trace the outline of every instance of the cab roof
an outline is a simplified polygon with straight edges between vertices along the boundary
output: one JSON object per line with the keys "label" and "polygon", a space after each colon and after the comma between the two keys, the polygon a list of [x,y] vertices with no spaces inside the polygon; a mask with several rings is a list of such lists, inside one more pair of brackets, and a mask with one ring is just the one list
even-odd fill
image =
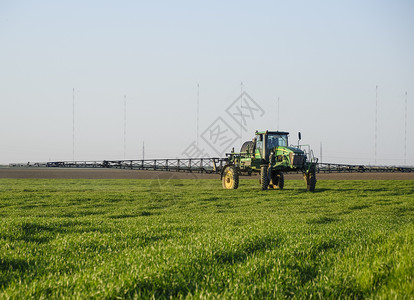
{"label": "cab roof", "polygon": [[256,135],[265,134],[273,134],[277,135],[275,134],[285,135],[289,135],[289,132],[277,131],[257,131],[256,129]]}

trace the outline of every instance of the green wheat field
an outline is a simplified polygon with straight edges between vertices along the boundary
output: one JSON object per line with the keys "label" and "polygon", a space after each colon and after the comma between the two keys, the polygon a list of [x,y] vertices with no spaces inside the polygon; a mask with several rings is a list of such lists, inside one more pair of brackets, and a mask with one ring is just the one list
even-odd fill
{"label": "green wheat field", "polygon": [[236,299],[257,298],[388,298],[414,299],[414,181],[318,181],[316,193],[306,192],[304,181],[286,181],[285,190],[261,191],[257,180],[241,180],[239,190],[223,190],[219,180],[84,180],[0,179],[0,299],[55,298],[94,298],[98,299],[135,298],[232,298]]}

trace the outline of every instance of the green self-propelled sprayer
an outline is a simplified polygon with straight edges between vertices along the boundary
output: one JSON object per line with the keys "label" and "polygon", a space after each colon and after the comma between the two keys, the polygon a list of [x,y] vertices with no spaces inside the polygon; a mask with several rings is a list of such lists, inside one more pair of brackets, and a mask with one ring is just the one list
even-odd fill
{"label": "green self-propelled sprayer", "polygon": [[[262,190],[267,190],[268,188],[283,189],[284,185],[284,172],[302,172],[307,186],[307,191],[314,191],[316,184],[316,178],[315,174],[317,159],[314,158],[311,150],[305,151],[303,145],[289,146],[288,141],[289,132],[273,131],[256,131],[255,136],[252,141],[244,142],[239,153],[233,151],[227,154],[227,162],[221,171],[221,177],[224,189],[237,189],[239,184],[239,176],[242,174],[250,175],[255,172],[260,174],[260,182]],[[299,142],[301,138],[301,134],[299,132]]]}

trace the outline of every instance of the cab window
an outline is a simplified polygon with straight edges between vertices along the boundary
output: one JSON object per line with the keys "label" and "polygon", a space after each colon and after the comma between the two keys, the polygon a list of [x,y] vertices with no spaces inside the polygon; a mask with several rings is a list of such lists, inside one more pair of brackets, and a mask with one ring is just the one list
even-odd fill
{"label": "cab window", "polygon": [[257,138],[256,143],[256,149],[262,149],[263,147],[263,135],[259,135]]}
{"label": "cab window", "polygon": [[285,135],[269,135],[267,138],[267,147],[268,149],[272,149],[276,147],[283,146],[287,146],[287,136]]}

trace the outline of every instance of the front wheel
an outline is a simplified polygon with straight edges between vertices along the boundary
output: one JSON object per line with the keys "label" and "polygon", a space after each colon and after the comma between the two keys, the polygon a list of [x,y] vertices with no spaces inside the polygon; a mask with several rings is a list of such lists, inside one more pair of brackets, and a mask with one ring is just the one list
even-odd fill
{"label": "front wheel", "polygon": [[224,171],[222,179],[223,188],[226,189],[237,189],[239,184],[239,174],[235,167],[231,166],[228,166]]}
{"label": "front wheel", "polygon": [[268,189],[269,181],[268,170],[266,166],[262,166],[261,169],[260,178],[261,188],[262,190],[266,190]]}

